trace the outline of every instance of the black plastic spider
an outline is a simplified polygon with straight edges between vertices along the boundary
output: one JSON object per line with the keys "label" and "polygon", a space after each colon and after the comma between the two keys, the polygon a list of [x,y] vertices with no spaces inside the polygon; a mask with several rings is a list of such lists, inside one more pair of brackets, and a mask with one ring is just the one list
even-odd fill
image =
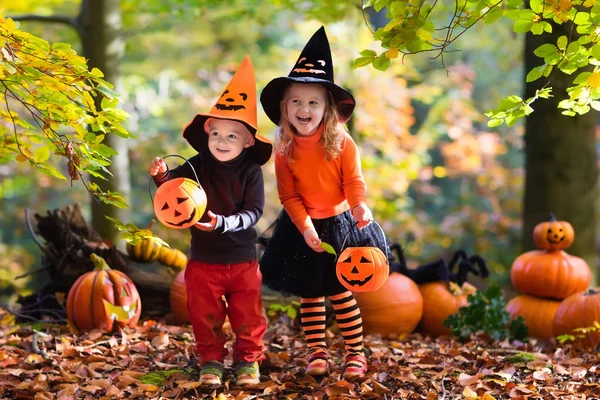
{"label": "black plastic spider", "polygon": [[[390,272],[398,272],[412,279],[415,283],[419,284],[438,281],[451,281],[457,283],[460,287],[467,279],[468,273],[472,273],[477,276],[484,278],[489,276],[489,270],[483,258],[476,254],[468,257],[465,251],[461,249],[455,251],[451,260],[448,264],[442,259],[421,265],[414,269],[410,269],[406,266],[406,262],[402,248],[397,242],[390,245],[390,249],[396,253],[398,260],[390,263]],[[455,274],[454,269],[458,264],[458,270]]]}

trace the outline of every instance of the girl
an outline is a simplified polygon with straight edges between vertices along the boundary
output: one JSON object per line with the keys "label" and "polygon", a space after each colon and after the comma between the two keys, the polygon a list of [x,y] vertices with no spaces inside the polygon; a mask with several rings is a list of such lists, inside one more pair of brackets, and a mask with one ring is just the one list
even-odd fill
{"label": "girl", "polygon": [[263,90],[260,100],[269,118],[279,126],[275,165],[279,198],[284,207],[260,263],[265,285],[271,289],[301,297],[301,320],[308,347],[308,362],[305,373],[314,376],[324,375],[328,373],[327,352],[325,338],[325,295],[330,299],[345,343],[346,361],[344,378],[363,377],[367,369],[363,348],[362,321],[359,308],[352,294],[339,283],[335,271],[336,257],[324,251],[320,244],[327,242],[340,254],[344,239],[349,234],[345,246],[377,246],[385,251],[386,241],[379,229],[370,224],[373,215],[366,204],[366,186],[361,170],[358,150],[344,124],[351,116],[355,103],[352,95],[334,83],[329,43],[322,26],[308,42],[289,76],[273,79]]}

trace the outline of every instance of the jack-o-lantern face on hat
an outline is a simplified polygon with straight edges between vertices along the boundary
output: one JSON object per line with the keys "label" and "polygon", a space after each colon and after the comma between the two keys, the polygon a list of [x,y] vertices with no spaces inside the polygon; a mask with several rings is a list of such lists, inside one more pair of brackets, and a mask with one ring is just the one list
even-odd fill
{"label": "jack-o-lantern face on hat", "polygon": [[374,291],[380,288],[387,279],[389,272],[389,266],[385,255],[378,247],[351,247],[346,249],[340,254],[336,267],[336,274],[341,284],[349,290],[357,292],[363,292]]}
{"label": "jack-o-lantern face on hat", "polygon": [[195,181],[185,178],[176,178],[163,183],[157,190],[154,199],[154,211],[157,219],[167,227],[175,229],[184,229],[194,225],[202,216],[206,208],[207,200],[205,191]]}
{"label": "jack-o-lantern face on hat", "polygon": [[225,90],[215,105],[216,110],[229,111],[237,111],[242,109],[246,109],[245,104],[248,98],[247,94],[242,92],[233,94],[229,90]]}
{"label": "jack-o-lantern face on hat", "polygon": [[324,60],[309,61],[306,57],[301,57],[298,61],[295,67],[292,72],[301,73],[327,74],[324,69],[326,65],[326,61]]}

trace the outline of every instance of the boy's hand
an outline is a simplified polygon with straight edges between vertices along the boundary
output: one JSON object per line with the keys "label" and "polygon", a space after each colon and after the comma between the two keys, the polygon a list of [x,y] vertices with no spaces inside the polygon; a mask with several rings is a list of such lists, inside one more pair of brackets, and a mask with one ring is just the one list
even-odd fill
{"label": "boy's hand", "polygon": [[202,231],[209,232],[213,231],[214,230],[217,223],[217,216],[209,210],[207,213],[210,218],[210,222],[203,223],[197,222],[195,225],[195,227]]}
{"label": "boy's hand", "polygon": [[159,157],[155,157],[152,162],[150,166],[148,171],[151,176],[155,176],[159,173],[165,174],[163,173],[167,172],[167,166],[163,159]]}
{"label": "boy's hand", "polygon": [[358,228],[361,229],[369,225],[373,221],[373,216],[371,211],[363,202],[352,209],[352,215],[355,221],[358,222]]}
{"label": "boy's hand", "polygon": [[309,228],[304,231],[303,235],[306,243],[310,248],[317,252],[322,252],[325,250],[321,247],[321,240],[320,240],[316,231],[314,228]]}

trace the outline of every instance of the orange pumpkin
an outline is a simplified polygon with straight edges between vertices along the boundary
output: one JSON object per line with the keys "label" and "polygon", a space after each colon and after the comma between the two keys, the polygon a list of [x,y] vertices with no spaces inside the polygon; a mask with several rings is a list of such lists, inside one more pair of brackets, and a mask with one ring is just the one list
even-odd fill
{"label": "orange pumpkin", "polygon": [[584,335],[580,332],[573,332],[574,329],[583,328],[597,327],[596,331],[586,333],[583,338],[578,338],[575,342],[586,347],[593,347],[600,343],[600,288],[591,289],[586,292],[580,292],[572,295],[563,300],[557,310],[554,319],[554,331],[555,335],[569,334],[576,335]]}
{"label": "orange pumpkin", "polygon": [[382,335],[408,333],[413,332],[422,317],[423,309],[423,300],[416,283],[406,276],[399,273],[392,273],[383,285],[378,290],[370,292],[358,292],[354,294],[361,311],[364,331],[366,333],[378,333]]}
{"label": "orange pumpkin", "polygon": [[177,275],[171,287],[170,294],[170,302],[171,312],[176,323],[182,324],[183,323],[189,322],[189,315],[187,309],[187,295],[185,281],[185,270],[181,270]]}
{"label": "orange pumpkin", "polygon": [[552,338],[555,334],[553,327],[553,323],[555,315],[560,304],[560,301],[550,299],[546,299],[528,295],[520,295],[510,300],[506,306],[506,310],[513,319],[521,315],[525,319],[525,323],[529,330],[529,336],[544,339]]}
{"label": "orange pumpkin", "polygon": [[467,296],[476,292],[476,288],[466,281],[462,287],[452,282],[437,281],[420,285],[419,289],[423,299],[423,314],[421,323],[424,333],[434,336],[446,335],[450,334],[450,330],[444,326],[444,321],[451,315],[456,314],[461,307],[468,305]]}
{"label": "orange pumpkin", "polygon": [[198,183],[190,179],[184,178],[175,178],[164,183],[157,189],[154,199],[154,211],[156,216],[161,223],[170,228],[177,229],[184,229],[192,226],[200,220],[206,208],[207,202],[206,193]]}
{"label": "orange pumpkin", "polygon": [[336,275],[341,284],[349,290],[356,292],[363,292],[374,291],[380,288],[385,282],[389,275],[389,266],[386,255],[377,247],[348,247],[340,255],[336,267]]}
{"label": "orange pumpkin", "polygon": [[568,248],[574,242],[574,230],[571,224],[566,221],[557,221],[554,215],[550,214],[550,219],[548,221],[537,224],[534,229],[533,236],[533,240],[536,247],[540,249],[553,250],[559,250]]}
{"label": "orange pumpkin", "polygon": [[134,284],[124,273],[110,268],[102,257],[92,253],[90,257],[95,266],[95,270],[84,274],[78,278],[69,291],[67,301],[67,311],[68,319],[78,330],[85,331],[96,329],[100,329],[108,333],[112,332],[114,327],[137,326],[141,313],[141,301],[137,290]]}
{"label": "orange pumpkin", "polygon": [[547,251],[543,250],[533,250],[520,255],[514,262],[511,268],[511,280],[515,288],[519,291],[541,297],[549,297],[561,300],[575,293],[586,290],[591,280],[591,270],[583,259],[568,254],[562,250]]}

